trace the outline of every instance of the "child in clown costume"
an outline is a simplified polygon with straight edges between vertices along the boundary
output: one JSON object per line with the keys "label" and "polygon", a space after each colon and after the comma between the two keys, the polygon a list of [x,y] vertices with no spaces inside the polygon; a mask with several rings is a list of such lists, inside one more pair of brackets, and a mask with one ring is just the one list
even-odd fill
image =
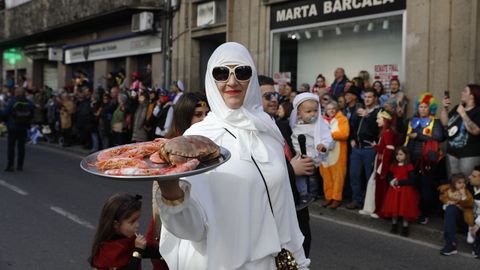
{"label": "child in clown costume", "polygon": [[435,181],[438,180],[437,172],[437,164],[441,157],[439,145],[445,138],[442,125],[440,121],[434,117],[437,107],[437,102],[431,93],[425,92],[416,102],[416,112],[414,116],[410,121],[408,125],[407,136],[405,144],[411,155],[412,163],[415,167],[418,177],[418,190],[420,194],[420,205],[421,215],[418,221],[422,224],[428,223],[428,218],[435,206],[438,196]]}

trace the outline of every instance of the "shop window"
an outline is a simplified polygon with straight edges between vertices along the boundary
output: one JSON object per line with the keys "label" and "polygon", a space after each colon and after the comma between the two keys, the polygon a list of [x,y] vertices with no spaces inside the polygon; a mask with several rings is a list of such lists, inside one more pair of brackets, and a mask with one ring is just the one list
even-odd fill
{"label": "shop window", "polygon": [[[361,70],[369,71],[371,80],[380,80],[387,82],[388,78],[397,77],[401,78],[400,67],[402,60],[402,16],[398,15],[368,20],[355,21],[341,24],[331,24],[308,28],[300,26],[296,29],[273,34],[272,68],[274,73],[281,72],[290,72],[293,84],[298,87],[301,83],[309,83],[312,87],[318,74],[323,74],[326,78],[328,85],[334,81],[334,70],[338,67],[344,67],[346,74],[349,78],[356,77]],[[382,66],[394,67],[387,70],[378,68]]]}

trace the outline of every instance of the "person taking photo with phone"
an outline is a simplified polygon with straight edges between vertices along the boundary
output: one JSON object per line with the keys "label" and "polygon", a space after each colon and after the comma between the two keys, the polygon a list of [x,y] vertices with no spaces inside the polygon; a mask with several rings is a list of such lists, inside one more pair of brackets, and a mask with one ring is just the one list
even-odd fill
{"label": "person taking photo with phone", "polygon": [[480,153],[478,150],[480,147],[480,85],[476,84],[468,84],[461,92],[461,103],[450,110],[451,100],[449,95],[445,96],[443,100],[443,106],[440,117],[441,122],[447,130],[448,141],[447,148],[447,166],[448,174],[461,173],[468,175],[476,165],[480,163]]}

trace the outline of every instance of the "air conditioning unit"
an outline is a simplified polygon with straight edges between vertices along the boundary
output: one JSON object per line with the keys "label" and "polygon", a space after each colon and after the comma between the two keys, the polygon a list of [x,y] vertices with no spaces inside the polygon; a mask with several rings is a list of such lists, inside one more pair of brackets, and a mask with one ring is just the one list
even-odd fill
{"label": "air conditioning unit", "polygon": [[153,29],[153,25],[154,17],[152,12],[143,12],[132,15],[131,31],[134,32],[139,32],[148,31]]}
{"label": "air conditioning unit", "polygon": [[49,48],[48,49],[48,60],[53,61],[62,61],[63,59],[63,52],[61,48],[57,48],[51,47]]}

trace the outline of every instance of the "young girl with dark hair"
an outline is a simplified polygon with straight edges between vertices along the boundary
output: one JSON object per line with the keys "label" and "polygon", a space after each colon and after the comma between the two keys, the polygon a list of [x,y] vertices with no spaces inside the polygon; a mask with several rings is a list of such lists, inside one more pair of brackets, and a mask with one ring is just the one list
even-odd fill
{"label": "young girl with dark hair", "polygon": [[380,212],[380,216],[392,219],[392,224],[391,233],[397,233],[398,229],[398,222],[399,218],[402,218],[402,226],[401,235],[407,237],[409,234],[409,221],[415,221],[420,214],[418,207],[419,200],[419,196],[415,187],[415,179],[414,166],[411,164],[407,148],[402,146],[396,149],[395,154],[395,163],[391,165],[388,179],[390,186],[387,192],[382,208]]}
{"label": "young girl with dark hair", "polygon": [[175,137],[180,136],[192,125],[203,120],[206,116],[209,111],[210,111],[206,97],[204,94],[197,92],[190,92],[182,95],[176,104],[174,110],[173,115],[174,115],[172,124],[170,129],[165,136],[167,138],[171,138]]}
{"label": "young girl with dark hair", "polygon": [[139,220],[141,212],[141,195],[134,196],[127,194],[115,194],[108,199],[104,205],[101,214],[99,222],[92,246],[91,254],[88,260],[91,266],[99,270],[117,269],[120,270],[136,270],[140,269],[141,261],[142,258],[161,258],[157,248],[147,246],[147,241],[143,235],[137,233],[139,226]]}

